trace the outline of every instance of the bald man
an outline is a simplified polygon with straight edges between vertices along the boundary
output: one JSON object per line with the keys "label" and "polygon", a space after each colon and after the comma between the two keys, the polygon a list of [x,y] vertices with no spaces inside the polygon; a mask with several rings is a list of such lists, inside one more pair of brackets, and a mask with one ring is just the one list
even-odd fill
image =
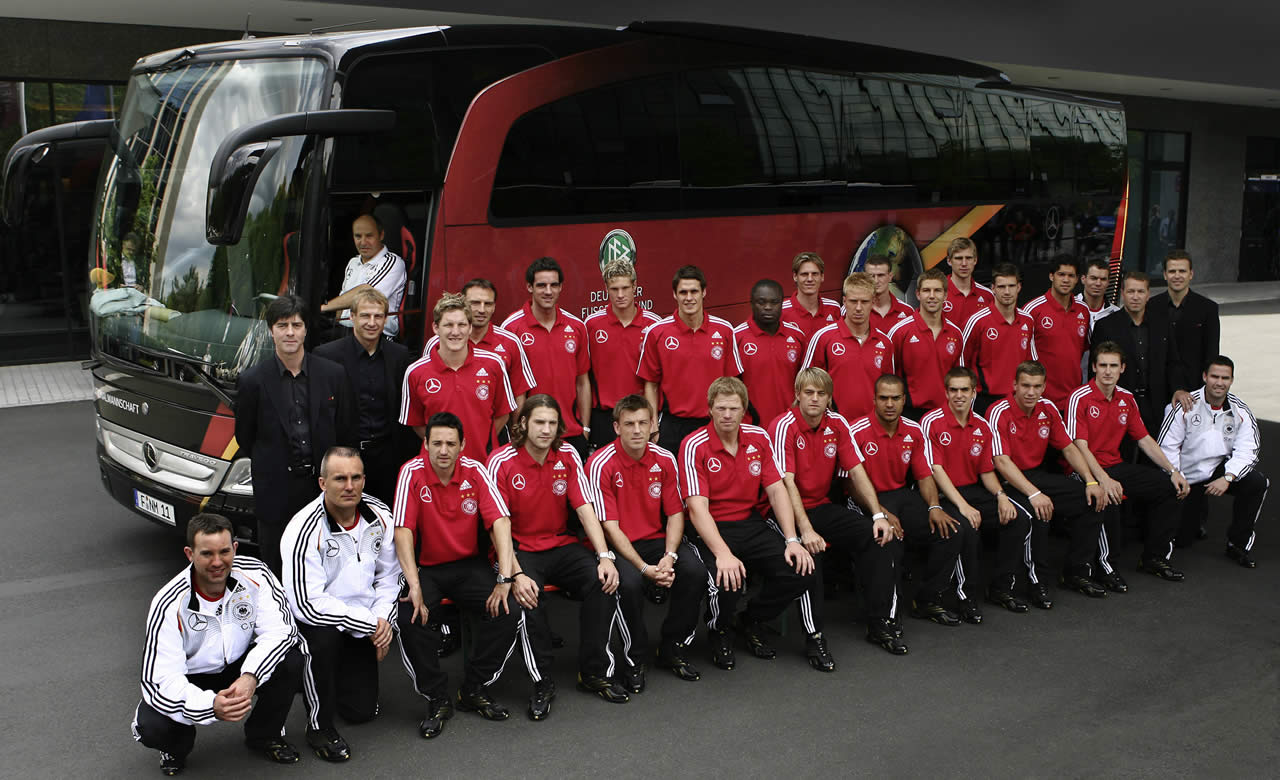
{"label": "bald man", "polygon": [[322,312],[339,312],[337,323],[350,329],[352,325],[350,308],[356,296],[364,290],[376,289],[388,299],[389,307],[383,330],[384,337],[393,338],[398,334],[400,323],[399,313],[407,280],[406,268],[402,258],[385,248],[383,227],[374,215],[361,215],[352,224],[353,241],[358,254],[347,263],[340,295],[321,305]]}

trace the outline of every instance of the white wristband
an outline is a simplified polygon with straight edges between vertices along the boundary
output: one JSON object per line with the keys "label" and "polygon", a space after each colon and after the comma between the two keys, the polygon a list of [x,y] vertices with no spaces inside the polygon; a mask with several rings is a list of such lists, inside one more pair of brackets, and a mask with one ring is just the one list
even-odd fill
{"label": "white wristband", "polygon": [[1036,491],[1036,492],[1027,496],[1028,500],[1032,499],[1038,496],[1042,495],[1042,491]]}

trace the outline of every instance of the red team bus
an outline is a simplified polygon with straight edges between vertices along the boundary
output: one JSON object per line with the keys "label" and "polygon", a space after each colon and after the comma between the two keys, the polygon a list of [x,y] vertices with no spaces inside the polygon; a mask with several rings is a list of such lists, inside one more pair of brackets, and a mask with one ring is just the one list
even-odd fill
{"label": "red team bus", "polygon": [[709,310],[736,322],[746,318],[749,289],[758,278],[787,279],[792,256],[814,250],[825,259],[830,292],[873,251],[895,259],[899,289],[910,295],[914,276],[944,259],[947,242],[963,234],[978,242],[980,269],[1008,259],[1027,269],[1027,298],[1045,289],[1048,276],[1035,271],[1059,253],[1118,261],[1124,226],[1126,127],[1119,104],[1014,86],[984,65],[870,45],[698,24],[638,23],[617,30],[547,26],[438,27],[252,39],[164,52],[137,62],[119,119],[57,126],[23,137],[5,159],[6,211],[53,143],[95,137],[108,141],[92,228],[92,346],[99,467],[104,486],[118,502],[178,530],[201,509],[228,514],[245,540],[255,537],[248,459],[237,457],[233,418],[237,375],[272,352],[261,310],[273,297],[291,291],[317,306],[338,291],[351,246],[350,222],[362,212],[380,216],[390,248],[405,259],[409,274],[399,336],[414,350],[422,347],[434,299],[479,275],[498,285],[499,318],[525,301],[524,269],[536,257],[553,255],[567,268],[561,306],[583,317],[604,304],[599,268],[614,257],[636,262],[644,308],[670,312],[669,282],[676,267],[692,262],[707,273]]}

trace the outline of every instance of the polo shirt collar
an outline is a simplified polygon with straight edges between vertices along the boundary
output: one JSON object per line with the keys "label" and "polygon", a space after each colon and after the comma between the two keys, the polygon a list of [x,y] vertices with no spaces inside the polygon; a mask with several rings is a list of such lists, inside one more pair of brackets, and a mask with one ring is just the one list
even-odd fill
{"label": "polo shirt collar", "polygon": [[[442,340],[435,350],[431,352],[427,361],[437,363],[447,369],[449,368],[445,362],[440,352],[443,344]],[[467,353],[462,364],[456,370],[461,371],[469,366],[473,361],[475,357],[475,351],[472,345],[468,339],[467,348]]]}
{"label": "polo shirt collar", "polygon": [[[308,376],[310,353],[304,353],[298,376]],[[273,353],[276,363],[279,375],[292,375],[279,356]]]}
{"label": "polo shirt collar", "polygon": [[[709,435],[709,445],[711,449],[723,452],[728,455],[727,451],[715,428],[713,422],[706,425]],[[743,432],[740,424],[738,436],[739,451],[741,451],[741,446],[743,439]]]}
{"label": "polo shirt collar", "polygon": [[[531,301],[526,301],[523,307],[524,313],[530,318],[532,323],[538,327],[542,327],[541,323],[534,314]],[[555,309],[555,318],[550,329],[554,330],[563,324],[563,313],[558,305]]]}
{"label": "polo shirt collar", "polygon": [[748,318],[746,322],[748,330],[755,336],[775,336],[783,334],[784,329],[780,319],[778,328],[772,335],[760,328],[753,316]]}
{"label": "polo shirt collar", "polygon": [[384,244],[378,254],[366,262],[362,260],[362,264],[367,265],[376,265],[385,262],[388,258],[388,250],[385,244]]}

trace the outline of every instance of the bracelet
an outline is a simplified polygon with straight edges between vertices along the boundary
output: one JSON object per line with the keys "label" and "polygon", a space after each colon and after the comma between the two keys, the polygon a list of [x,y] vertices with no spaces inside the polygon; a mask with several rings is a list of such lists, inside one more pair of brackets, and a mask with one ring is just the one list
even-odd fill
{"label": "bracelet", "polygon": [[647,563],[641,567],[640,572],[642,576],[645,574],[648,569],[652,567],[652,564]]}
{"label": "bracelet", "polygon": [[935,509],[940,510],[943,508],[939,505],[931,505],[928,507],[928,511],[931,511]]}
{"label": "bracelet", "polygon": [[514,581],[515,578],[523,575],[532,579],[532,577],[526,573],[522,571],[518,571],[511,574],[511,579]]}
{"label": "bracelet", "polygon": [[1092,486],[1098,486],[1100,482],[1094,481],[1089,481],[1085,483],[1086,488],[1087,487]]}
{"label": "bracelet", "polygon": [[883,511],[873,514],[872,519],[873,521],[878,520],[888,520],[886,515]]}
{"label": "bracelet", "polygon": [[793,543],[802,544],[802,539],[796,535],[792,537],[788,537],[785,539],[785,543]]}
{"label": "bracelet", "polygon": [[589,435],[591,433],[591,429],[590,426],[584,426],[586,425],[582,426],[581,425],[583,432]]}
{"label": "bracelet", "polygon": [[1027,496],[1028,500],[1032,499],[1043,494],[1042,491],[1039,491],[1039,490],[1034,493]]}

